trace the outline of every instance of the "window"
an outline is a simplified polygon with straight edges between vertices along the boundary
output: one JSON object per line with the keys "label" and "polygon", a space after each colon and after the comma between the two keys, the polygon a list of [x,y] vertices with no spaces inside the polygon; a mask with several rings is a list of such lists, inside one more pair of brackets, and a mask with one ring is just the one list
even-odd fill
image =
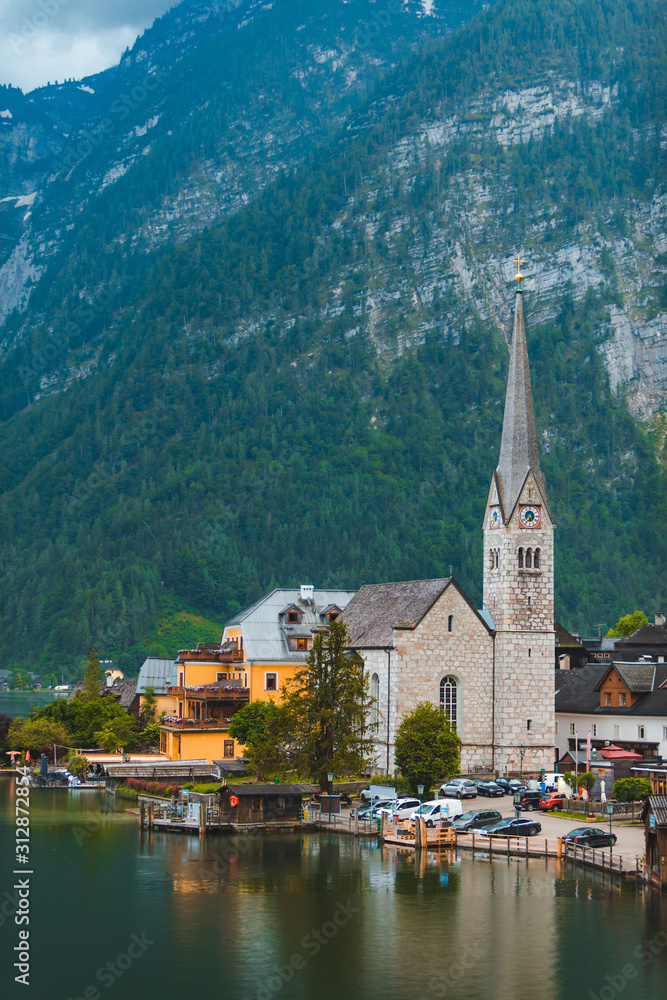
{"label": "window", "polygon": [[234,758],[234,740],[225,740],[223,743],[223,754],[224,758]]}
{"label": "window", "polygon": [[611,692],[608,691],[604,693],[604,703],[605,707],[610,707],[611,705]]}
{"label": "window", "polygon": [[559,731],[559,723],[557,720],[555,723],[555,735],[558,735]]}
{"label": "window", "polygon": [[265,676],[265,690],[270,691],[277,691],[277,673],[267,673]]}
{"label": "window", "polygon": [[448,632],[452,633],[453,629],[453,624],[454,616],[450,614],[448,617]]}
{"label": "window", "polygon": [[329,623],[330,623],[336,620],[339,616],[340,612],[336,610],[333,610],[328,613],[328,619]]}
{"label": "window", "polygon": [[252,811],[262,811],[262,798],[252,798]]}
{"label": "window", "polygon": [[297,650],[308,650],[308,638],[301,638],[297,638]]}
{"label": "window", "polygon": [[645,739],[645,728],[643,725],[639,725],[638,728],[638,739],[642,739],[641,740]]}
{"label": "window", "polygon": [[287,803],[286,797],[282,796],[278,796],[276,801],[276,805],[277,811],[284,811],[286,807],[286,801]]}
{"label": "window", "polygon": [[662,733],[662,738],[663,740],[667,740],[667,726],[663,726]]}
{"label": "window", "polygon": [[457,727],[457,683],[455,678],[451,676],[445,676],[440,683],[440,708],[447,713],[451,727],[456,731]]}
{"label": "window", "polygon": [[537,548],[535,550],[533,564],[534,568],[536,569],[540,568],[541,549]]}
{"label": "window", "polygon": [[183,718],[183,702],[179,700],[178,705],[178,714],[179,718]]}
{"label": "window", "polygon": [[184,680],[184,674],[181,670],[181,672],[179,672],[179,686],[183,688]]}
{"label": "window", "polygon": [[626,707],[626,694],[623,692],[619,692],[619,707]]}
{"label": "window", "polygon": [[499,568],[499,558],[500,550],[496,548],[495,553],[495,568]]}
{"label": "window", "polygon": [[227,673],[222,672],[218,672],[216,675],[216,680],[219,682],[223,680],[227,680],[229,678],[228,677]]}
{"label": "window", "polygon": [[532,550],[529,548],[526,550],[525,563],[526,568],[532,568]]}
{"label": "window", "polygon": [[532,651],[530,647],[528,650],[528,656],[530,659]]}
{"label": "window", "polygon": [[379,677],[376,672],[371,676],[370,687],[370,693],[372,701],[370,713],[370,724],[371,730],[378,731],[379,727]]}
{"label": "window", "polygon": [[167,733],[160,731],[160,751],[163,755],[167,753]]}
{"label": "window", "polygon": [[596,738],[597,736],[597,724],[592,724],[591,731],[591,733],[592,737]]}
{"label": "window", "polygon": [[613,739],[617,739],[621,737],[621,726],[619,725],[614,725],[613,728]]}
{"label": "window", "polygon": [[300,613],[296,610],[292,610],[287,612],[287,619],[288,623],[294,623],[298,624],[300,620]]}
{"label": "window", "polygon": [[575,723],[570,723],[569,726],[569,735],[571,736],[576,736]]}
{"label": "window", "polygon": [[524,551],[522,547],[520,547],[518,551],[518,566],[519,568],[523,568],[524,564]]}
{"label": "window", "polygon": [[532,725],[532,720],[530,719],[528,719],[526,723],[526,729],[527,731],[531,731]]}
{"label": "window", "polygon": [[494,550],[490,550],[489,554],[490,558],[490,569],[493,569],[495,565],[495,557]]}

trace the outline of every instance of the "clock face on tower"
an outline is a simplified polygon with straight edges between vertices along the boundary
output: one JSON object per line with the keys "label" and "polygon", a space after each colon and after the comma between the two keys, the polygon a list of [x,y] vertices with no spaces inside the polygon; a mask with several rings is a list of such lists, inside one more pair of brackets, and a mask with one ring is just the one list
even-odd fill
{"label": "clock face on tower", "polygon": [[498,528],[501,526],[501,522],[500,507],[496,505],[490,508],[489,517],[489,528],[492,529]]}
{"label": "clock face on tower", "polygon": [[533,505],[525,505],[520,508],[519,515],[520,525],[525,528],[536,528],[540,526],[541,520],[541,512],[540,507]]}

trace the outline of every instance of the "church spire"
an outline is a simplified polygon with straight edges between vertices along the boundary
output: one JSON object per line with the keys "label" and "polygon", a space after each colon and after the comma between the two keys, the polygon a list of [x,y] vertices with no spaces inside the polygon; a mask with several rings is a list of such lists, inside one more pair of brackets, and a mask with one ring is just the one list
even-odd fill
{"label": "church spire", "polygon": [[529,471],[534,475],[538,489],[542,492],[544,501],[548,504],[545,482],[540,469],[523,310],[521,263],[525,263],[518,254],[517,261],[518,267],[516,278],[517,288],[514,323],[500,453],[497,475],[505,518],[509,518],[517,502]]}

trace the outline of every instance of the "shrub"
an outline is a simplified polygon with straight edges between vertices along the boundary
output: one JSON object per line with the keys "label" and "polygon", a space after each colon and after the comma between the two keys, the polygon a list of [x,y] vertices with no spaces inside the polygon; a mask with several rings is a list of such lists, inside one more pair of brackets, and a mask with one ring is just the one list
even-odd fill
{"label": "shrub", "polygon": [[647,779],[639,778],[627,778],[618,780],[614,784],[614,798],[620,802],[632,802],[644,800],[651,794],[651,787],[650,783]]}

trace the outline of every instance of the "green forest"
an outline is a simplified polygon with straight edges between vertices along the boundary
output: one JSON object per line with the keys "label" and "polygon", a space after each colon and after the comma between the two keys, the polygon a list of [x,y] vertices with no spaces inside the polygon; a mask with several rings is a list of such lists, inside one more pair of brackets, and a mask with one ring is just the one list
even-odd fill
{"label": "green forest", "polygon": [[[149,179],[134,171],[103,193],[84,233],[35,288],[31,305],[51,318],[18,345],[3,364],[0,490],[0,645],[13,666],[51,671],[55,664],[78,662],[92,647],[132,671],[150,649],[171,656],[182,642],[204,641],[229,616],[274,586],[358,587],[363,583],[453,574],[475,602],[481,601],[481,524],[490,476],[498,457],[508,351],[502,330],[481,317],[482,287],[463,301],[448,278],[454,256],[442,262],[443,281],[418,309],[409,294],[414,259],[467,238],[453,205],[464,178],[479,175],[489,187],[495,217],[466,248],[472,258],[565,243],[577,225],[620,239],[628,229],[627,206],[649,198],[662,176],[658,131],[665,119],[663,10],[656,0],[520,1],[496,5],[419,57],[406,59],[335,141],[277,180],[234,217],[167,251],[137,254],[115,237],[129,184],[136,200]],[[609,308],[622,296],[612,262],[604,285],[584,293],[572,286],[544,316],[527,280],[524,298],[539,440],[556,526],[556,614],[562,625],[588,634],[599,620],[609,626],[634,606],[656,611],[665,601],[667,482],[652,439],[611,391],[599,346],[609,334]],[[506,148],[466,134],[449,146],[446,158],[417,158],[409,183],[392,165],[390,150],[436,113],[445,116],[481,93],[534,82],[551,72],[618,88],[618,98],[597,117],[568,117],[536,138]],[[93,373],[42,399],[32,359],[48,357],[47,343],[65,344],[68,365],[89,341],[97,346]],[[80,303],[73,288],[99,286],[113,273],[131,276],[104,314],[70,344],[69,330]],[[381,276],[398,293],[385,308],[379,333],[366,305]],[[183,611],[183,628],[165,632],[165,621]],[[390,240],[392,222],[408,217],[410,224]]]}

